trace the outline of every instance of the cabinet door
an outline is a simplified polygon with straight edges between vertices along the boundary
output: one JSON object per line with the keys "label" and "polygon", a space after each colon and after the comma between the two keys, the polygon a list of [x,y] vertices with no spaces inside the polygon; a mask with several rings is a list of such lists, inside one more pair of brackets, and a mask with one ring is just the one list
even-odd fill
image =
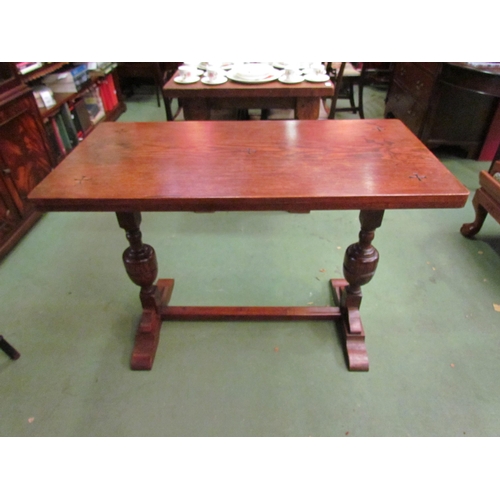
{"label": "cabinet door", "polygon": [[27,201],[27,195],[50,171],[52,167],[48,146],[43,127],[33,95],[29,92],[1,107],[0,112],[0,174],[19,212],[24,215],[33,209]]}
{"label": "cabinet door", "polygon": [[5,185],[0,177],[0,248],[4,243],[16,229],[20,222],[20,217],[13,203]]}

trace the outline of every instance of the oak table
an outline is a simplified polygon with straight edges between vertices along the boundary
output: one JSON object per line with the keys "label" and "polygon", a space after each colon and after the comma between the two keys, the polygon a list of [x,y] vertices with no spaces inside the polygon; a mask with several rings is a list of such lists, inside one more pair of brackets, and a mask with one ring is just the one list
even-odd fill
{"label": "oak table", "polygon": [[334,88],[331,82],[317,83],[304,82],[291,85],[276,81],[258,84],[248,83],[239,83],[228,79],[226,83],[219,85],[205,85],[201,81],[191,84],[178,84],[174,80],[178,73],[163,86],[163,94],[166,99],[181,98],[185,120],[210,120],[211,109],[294,109],[294,117],[300,120],[307,119],[316,120],[319,116],[321,98],[333,97]]}
{"label": "oak table", "polygon": [[[381,226],[384,209],[458,208],[465,205],[469,192],[399,120],[337,120],[289,121],[211,122],[103,123],[30,193],[29,199],[42,211],[114,211],[130,245],[122,255],[126,270],[133,283],[141,287],[140,295],[143,311],[131,359],[131,369],[152,369],[162,320],[209,320],[213,319],[296,320],[303,319],[340,320],[345,337],[347,360],[350,370],[368,371],[365,336],[359,313],[362,296],[361,287],[373,278],[379,258],[377,250],[371,244],[376,228]],[[157,280],[157,262],[154,249],[143,242],[140,229],[141,211],[269,211],[307,212],[313,210],[360,210],[360,239],[346,250],[343,269],[344,279],[330,280],[337,306],[319,307],[185,307],[168,305],[174,283],[172,279]]]}

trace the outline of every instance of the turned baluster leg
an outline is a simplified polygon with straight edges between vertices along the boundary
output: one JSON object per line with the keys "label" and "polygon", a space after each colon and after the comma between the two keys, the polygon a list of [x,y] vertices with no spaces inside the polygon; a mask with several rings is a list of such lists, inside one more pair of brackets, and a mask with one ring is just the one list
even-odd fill
{"label": "turned baluster leg", "polygon": [[360,371],[367,371],[369,366],[366,349],[364,332],[361,321],[359,310],[362,298],[361,287],[369,282],[375,273],[379,258],[378,252],[371,244],[375,234],[375,229],[381,226],[384,211],[361,210],[360,215],[361,230],[359,234],[359,241],[349,246],[346,251],[344,260],[343,271],[347,286],[338,287],[337,291],[340,296],[340,305],[342,312],[349,370]]}
{"label": "turned baluster leg", "polygon": [[142,243],[142,235],[140,230],[141,216],[140,212],[117,212],[119,226],[125,230],[130,246],[123,252],[123,261],[128,275],[135,284],[141,287],[140,298],[143,309],[142,317],[137,332],[131,360],[131,368],[135,370],[151,370],[159,339],[159,333],[161,326],[160,307],[167,291],[164,286],[154,286],[158,270],[156,255],[152,246]]}

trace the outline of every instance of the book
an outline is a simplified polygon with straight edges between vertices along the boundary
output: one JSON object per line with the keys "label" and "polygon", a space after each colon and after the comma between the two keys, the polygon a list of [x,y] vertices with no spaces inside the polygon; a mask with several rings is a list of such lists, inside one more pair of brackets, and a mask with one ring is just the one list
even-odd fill
{"label": "book", "polygon": [[62,107],[61,105],[60,113],[72,148],[78,145],[79,140],[76,128],[71,115],[68,104],[66,102]]}
{"label": "book", "polygon": [[55,133],[52,122],[52,119],[49,119],[44,125],[49,144],[53,159],[58,163],[63,156],[57,139]]}
{"label": "book", "polygon": [[106,78],[108,78],[109,87],[113,105],[113,109],[119,104],[116,88],[114,81],[113,75],[110,75]]}
{"label": "book", "polygon": [[42,67],[44,63],[40,62],[17,62],[16,66],[18,70],[21,75],[25,75],[33,71]]}
{"label": "book", "polygon": [[80,99],[75,102],[73,108],[74,115],[77,117],[82,129],[82,130],[85,135],[92,126],[92,122],[84,100]]}
{"label": "book", "polygon": [[94,125],[98,122],[105,117],[105,112],[103,104],[97,88],[91,88],[83,97],[84,101],[92,123]]}
{"label": "book", "polygon": [[61,113],[58,113],[55,117],[56,124],[59,131],[59,133],[63,143],[65,152],[68,153],[72,150],[72,145],[67,132]]}
{"label": "book", "polygon": [[105,80],[100,83],[98,87],[101,99],[103,103],[105,111],[107,112],[111,110],[112,108],[110,103],[108,86],[106,81]]}
{"label": "book", "polygon": [[50,124],[53,130],[55,139],[56,139],[57,144],[58,148],[58,154],[55,156],[59,158],[59,159],[63,157],[67,154],[67,152],[60,133],[59,128],[54,117],[50,118]]}

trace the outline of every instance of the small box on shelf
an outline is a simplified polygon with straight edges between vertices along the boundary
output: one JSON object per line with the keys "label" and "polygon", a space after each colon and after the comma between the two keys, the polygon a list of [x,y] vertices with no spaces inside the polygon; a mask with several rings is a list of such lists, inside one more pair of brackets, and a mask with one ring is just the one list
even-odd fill
{"label": "small box on shelf", "polygon": [[33,87],[33,93],[36,101],[39,108],[49,108],[52,106],[56,105],[56,100],[55,100],[53,91],[48,87],[44,85],[41,85]]}
{"label": "small box on shelf", "polygon": [[43,78],[43,83],[51,88],[55,93],[76,92],[80,91],[84,85],[89,79],[89,75],[85,63],[67,71],[58,72],[48,75]]}

